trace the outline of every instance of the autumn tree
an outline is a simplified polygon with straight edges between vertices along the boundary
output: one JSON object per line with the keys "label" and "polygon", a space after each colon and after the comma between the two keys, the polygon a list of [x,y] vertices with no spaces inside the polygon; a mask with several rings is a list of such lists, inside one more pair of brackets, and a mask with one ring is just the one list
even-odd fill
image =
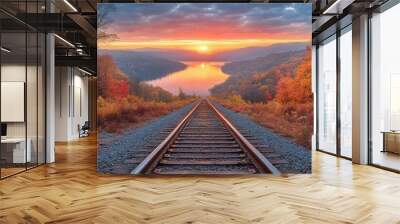
{"label": "autumn tree", "polygon": [[308,103],[312,102],[311,79],[311,54],[310,49],[307,49],[306,55],[302,61],[299,65],[296,70],[295,76],[293,78],[287,77],[282,78],[278,83],[276,93],[275,100],[283,104],[288,102],[303,103]]}
{"label": "autumn tree", "polygon": [[127,78],[118,68],[115,64],[111,56],[105,55],[98,57],[98,94],[104,98],[122,99],[128,96],[129,92],[129,82]]}
{"label": "autumn tree", "polygon": [[106,28],[110,25],[111,25],[113,21],[111,13],[115,11],[116,10],[116,6],[112,4],[98,4],[97,12],[98,10],[97,19],[97,37],[98,41],[107,41],[116,39],[119,37],[115,34],[111,34],[106,32]]}

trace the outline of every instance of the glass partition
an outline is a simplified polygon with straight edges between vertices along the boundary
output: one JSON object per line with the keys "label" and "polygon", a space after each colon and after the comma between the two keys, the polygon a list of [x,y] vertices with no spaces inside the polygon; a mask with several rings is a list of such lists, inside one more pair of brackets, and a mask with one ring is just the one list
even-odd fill
{"label": "glass partition", "polygon": [[26,100],[27,108],[26,106],[27,116],[27,150],[29,153],[30,158],[28,161],[27,166],[28,168],[33,167],[37,165],[38,150],[38,141],[37,137],[38,127],[38,102],[37,100],[38,96],[37,94],[38,90],[37,86],[38,82],[38,65],[37,67],[38,59],[38,51],[37,47],[38,43],[38,37],[37,33],[31,32],[27,32],[27,50],[28,54],[27,69],[27,96]]}
{"label": "glass partition", "polygon": [[[0,45],[1,49],[0,66],[0,88],[1,92],[0,103],[1,138],[0,151],[0,178],[4,178],[11,175],[21,172],[45,162],[45,57],[46,59],[45,46],[46,42],[44,34],[40,32],[7,14],[0,12]],[[29,12],[34,13],[43,11],[43,1],[33,1],[28,3],[25,1],[19,1],[17,5],[15,1],[13,2],[1,2],[0,7],[6,7],[10,10],[14,9],[19,13]]]}
{"label": "glass partition", "polygon": [[15,32],[13,33],[1,33],[1,40],[2,51],[1,64],[1,104],[0,108],[1,112],[1,122],[2,126],[1,149],[2,169],[1,171],[2,177],[8,176],[26,170],[26,162],[30,162],[31,151],[26,149],[31,145],[27,142],[26,107],[25,103],[26,95],[26,78],[27,72],[26,61],[27,57],[26,40],[26,32]]}
{"label": "glass partition", "polygon": [[336,153],[336,116],[336,76],[337,78],[336,69],[336,36],[333,36],[320,44],[318,48],[318,149],[324,151],[331,153]]}

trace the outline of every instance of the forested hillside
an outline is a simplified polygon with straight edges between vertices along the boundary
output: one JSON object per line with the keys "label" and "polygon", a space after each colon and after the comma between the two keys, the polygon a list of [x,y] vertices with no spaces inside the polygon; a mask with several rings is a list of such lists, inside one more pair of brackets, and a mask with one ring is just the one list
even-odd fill
{"label": "forested hillside", "polygon": [[305,51],[297,51],[293,52],[287,52],[269,55],[264,57],[260,57],[253,60],[242,61],[229,63],[223,66],[222,70],[226,73],[231,74],[227,81],[211,89],[211,94],[221,97],[225,97],[233,95],[240,95],[244,100],[252,102],[263,102],[266,100],[272,99],[276,91],[277,84],[281,78],[287,76],[291,77],[294,75],[294,71],[305,55]]}
{"label": "forested hillside", "polygon": [[161,78],[171,73],[179,71],[185,69],[186,65],[180,62],[174,60],[158,57],[153,56],[148,53],[143,52],[125,51],[106,51],[105,53],[112,56],[117,66],[127,75],[130,80],[137,81],[146,81]]}
{"label": "forested hillside", "polygon": [[[298,43],[286,43],[274,44],[267,46],[259,46],[247,47],[219,52],[214,52],[210,54],[203,54],[189,50],[179,49],[169,49],[147,48],[141,48],[134,51],[126,51],[104,50],[99,51],[100,54],[107,54],[112,56],[118,59],[126,56],[134,58],[136,57],[161,59],[168,59],[169,62],[188,61],[216,61],[229,62],[240,61],[244,59],[249,60],[274,54],[286,52],[291,51],[300,51],[305,50],[309,43],[301,42]],[[118,66],[122,65],[117,62]],[[126,72],[122,67],[120,68]]]}
{"label": "forested hillside", "polygon": [[232,75],[233,79],[229,79],[224,83],[213,89],[212,93],[215,95],[217,100],[227,107],[235,111],[247,114],[260,124],[269,128],[283,135],[291,137],[298,143],[308,147],[311,145],[311,138],[313,127],[313,96],[311,86],[311,50],[307,48],[307,51],[300,54],[297,52],[288,57],[286,61],[265,72],[261,72],[250,75],[243,75],[239,73]]}
{"label": "forested hillside", "polygon": [[306,49],[309,43],[302,42],[300,43],[290,43],[274,44],[269,46],[261,47],[263,46],[255,47],[249,47],[232,50],[219,53],[214,56],[215,60],[228,61],[230,62],[241,61],[244,59],[249,60],[270,55],[271,54],[276,54],[291,51],[302,51]]}
{"label": "forested hillside", "polygon": [[126,74],[118,68],[112,56],[106,55],[98,56],[98,109],[99,125],[100,129],[110,132],[120,131],[137,123],[162,115],[166,114],[193,101],[194,97],[188,96],[182,93],[177,97],[159,87],[154,87],[144,83],[130,80]]}

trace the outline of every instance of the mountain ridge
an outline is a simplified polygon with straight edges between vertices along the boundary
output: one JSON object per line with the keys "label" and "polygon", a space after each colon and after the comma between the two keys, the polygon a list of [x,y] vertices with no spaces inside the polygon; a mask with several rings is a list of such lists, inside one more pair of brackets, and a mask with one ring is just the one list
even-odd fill
{"label": "mountain ridge", "polygon": [[286,43],[274,44],[266,46],[262,46],[246,47],[222,52],[211,54],[202,54],[187,50],[166,49],[150,48],[142,48],[131,50],[100,50],[100,52],[108,52],[112,54],[119,52],[136,52],[145,55],[158,58],[163,58],[176,61],[221,61],[230,62],[241,61],[244,59],[248,60],[264,56],[275,53],[280,53],[290,51],[305,50],[309,44],[306,42],[297,42],[293,43]]}
{"label": "mountain ridge", "polygon": [[141,53],[142,52],[131,52],[109,51],[103,51],[98,55],[110,55],[114,60],[119,69],[120,69],[128,76],[130,80],[135,81],[145,81],[157,79],[161,78],[171,73],[180,71],[185,69],[188,66],[181,62],[159,57],[157,57]]}
{"label": "mountain ridge", "polygon": [[229,63],[223,66],[223,71],[231,76],[223,83],[215,86],[210,90],[212,94],[223,98],[235,95],[239,95],[245,100],[251,102],[263,102],[267,98],[273,97],[275,95],[276,87],[280,79],[284,77],[292,77],[297,67],[304,57],[306,51],[283,52],[285,53],[272,54],[264,57],[255,58],[257,59]]}

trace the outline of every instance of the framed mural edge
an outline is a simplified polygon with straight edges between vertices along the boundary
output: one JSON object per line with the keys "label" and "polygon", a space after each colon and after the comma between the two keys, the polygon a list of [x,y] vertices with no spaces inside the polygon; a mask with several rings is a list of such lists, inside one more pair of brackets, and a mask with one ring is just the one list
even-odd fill
{"label": "framed mural edge", "polygon": [[311,173],[311,141],[313,133],[313,95],[311,87],[311,4],[303,3],[178,3],[98,3],[98,119],[99,128],[98,139],[98,172],[137,175],[175,175],[179,176],[208,175],[225,176],[270,174],[277,175]]}

